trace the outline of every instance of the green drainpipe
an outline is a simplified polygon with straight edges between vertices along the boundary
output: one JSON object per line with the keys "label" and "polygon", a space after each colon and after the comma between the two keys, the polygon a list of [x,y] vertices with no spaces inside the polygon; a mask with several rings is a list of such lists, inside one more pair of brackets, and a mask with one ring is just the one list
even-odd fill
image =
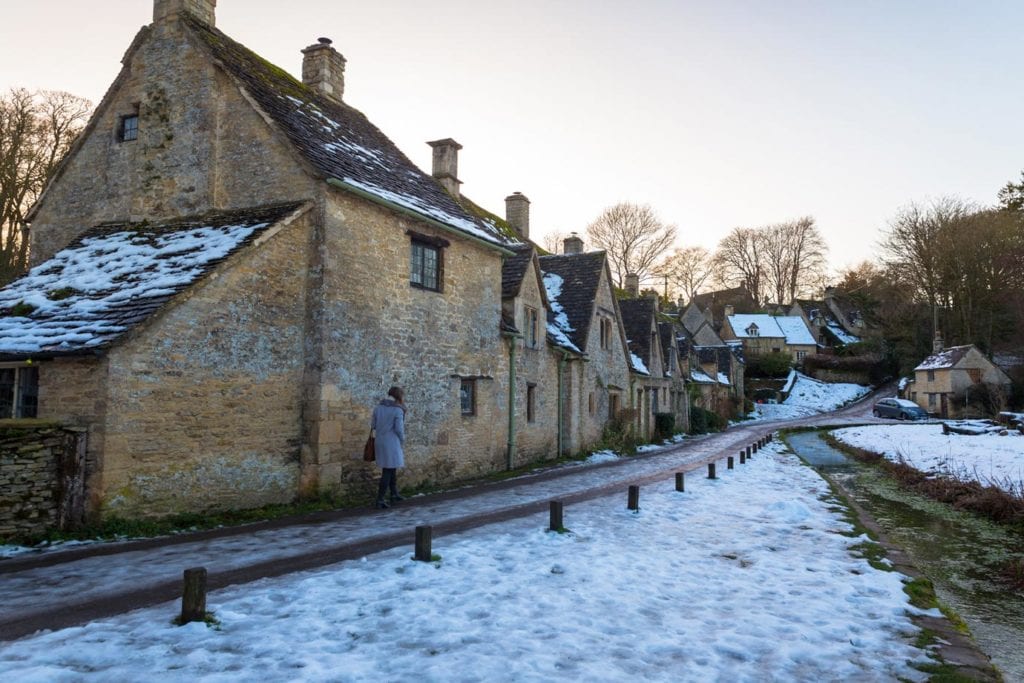
{"label": "green drainpipe", "polygon": [[567,353],[563,351],[559,363],[557,377],[557,457],[562,457],[564,453],[564,428],[563,405],[563,388],[564,384],[563,375],[565,366],[567,362]]}
{"label": "green drainpipe", "polygon": [[517,338],[509,335],[510,352],[509,381],[508,416],[507,470],[512,470],[513,466],[515,449],[515,403],[516,365],[515,361],[516,357],[516,344]]}

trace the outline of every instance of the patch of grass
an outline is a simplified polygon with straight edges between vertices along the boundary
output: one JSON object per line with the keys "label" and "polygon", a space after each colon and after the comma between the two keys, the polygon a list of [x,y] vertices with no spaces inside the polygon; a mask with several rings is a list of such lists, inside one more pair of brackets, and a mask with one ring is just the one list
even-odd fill
{"label": "patch of grass", "polygon": [[1000,572],[1000,576],[1008,585],[1012,589],[1018,591],[1024,591],[1024,557],[1017,557],[1006,562]]}
{"label": "patch of grass", "polygon": [[977,678],[961,673],[959,667],[955,665],[946,663],[913,663],[912,667],[922,672],[930,674],[929,679],[929,683],[975,683]]}
{"label": "patch of grass", "polygon": [[850,547],[849,550],[855,553],[860,557],[866,560],[870,566],[877,570],[890,572],[895,570],[891,565],[883,561],[888,556],[883,545],[873,541],[866,541]]}
{"label": "patch of grass", "polygon": [[931,580],[925,577],[918,577],[904,582],[903,591],[909,596],[911,604],[921,609],[928,609],[937,608],[939,605]]}
{"label": "patch of grass", "polygon": [[[216,617],[215,613],[207,611],[204,614],[203,622],[210,628],[217,630],[221,630],[221,621]],[[171,621],[172,624],[176,626],[182,626],[189,622],[184,622],[180,615]]]}
{"label": "patch of grass", "polygon": [[34,305],[28,304],[23,301],[20,301],[9,308],[4,314],[9,317],[27,317],[37,309]]}
{"label": "patch of grass", "polygon": [[48,298],[53,301],[60,301],[69,298],[78,292],[72,287],[64,287],[58,289],[50,290],[47,294]]}
{"label": "patch of grass", "polygon": [[546,531],[553,533],[563,534],[567,534],[572,533],[570,529],[564,527],[560,527],[557,529],[547,529]]}

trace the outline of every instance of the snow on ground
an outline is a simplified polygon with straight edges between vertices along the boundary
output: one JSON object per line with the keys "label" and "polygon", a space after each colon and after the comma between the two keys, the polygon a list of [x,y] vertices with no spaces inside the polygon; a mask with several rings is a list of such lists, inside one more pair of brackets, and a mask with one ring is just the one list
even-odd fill
{"label": "snow on ground", "polygon": [[847,383],[827,383],[816,380],[800,373],[791,373],[786,385],[791,387],[789,395],[782,404],[756,404],[755,409],[750,418],[757,420],[782,420],[795,419],[832,411],[870,392],[870,387]]}
{"label": "snow on ground", "polygon": [[950,476],[963,480],[976,480],[985,485],[994,485],[1024,497],[1024,436],[1010,430],[1006,436],[990,433],[973,436],[943,434],[941,422],[921,425],[882,425],[846,428],[832,432],[836,438],[850,445],[883,455],[890,460],[901,461],[921,471],[934,475]]}
{"label": "snow on ground", "polygon": [[537,515],[433,540],[439,563],[412,562],[410,546],[325,568],[210,593],[208,603],[221,625],[171,626],[178,606],[174,603],[6,644],[0,652],[0,669],[17,681],[89,680],[260,681],[382,680],[475,681],[626,680],[700,681],[924,680],[907,662],[924,660],[924,652],[910,644],[916,632],[899,573],[879,571],[850,554],[850,546],[863,540],[840,535],[849,528],[830,508],[826,482],[774,443],[747,463],[713,481],[690,475],[684,493],[674,492],[672,480],[643,487],[639,514],[626,511],[624,495],[565,507],[566,534],[545,533],[546,515]]}

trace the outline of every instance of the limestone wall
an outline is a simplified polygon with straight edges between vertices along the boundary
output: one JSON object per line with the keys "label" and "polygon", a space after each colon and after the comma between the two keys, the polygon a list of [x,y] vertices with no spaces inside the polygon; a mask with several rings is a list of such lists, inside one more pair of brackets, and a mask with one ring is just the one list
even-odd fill
{"label": "limestone wall", "polygon": [[1,420],[0,425],[0,539],[41,534],[51,529],[65,528],[81,521],[80,501],[81,495],[80,464],[78,460],[78,443],[81,433],[64,429],[57,423],[38,420]]}
{"label": "limestone wall", "polygon": [[[507,355],[499,329],[501,302],[501,255],[497,252],[337,189],[329,193],[325,221],[323,308],[319,318],[322,347],[320,393],[307,413],[317,422],[308,429],[314,436],[316,478],[321,489],[367,488],[380,471],[360,460],[372,408],[392,385],[404,386],[408,405],[405,484],[446,481],[483,474],[503,467],[507,434]],[[410,231],[449,241],[443,252],[443,280],[441,293],[410,286]],[[460,410],[459,391],[462,377],[476,378],[477,414],[465,417]]]}
{"label": "limestone wall", "polygon": [[301,417],[307,328],[306,295],[312,226],[316,219],[312,210],[261,244],[246,247],[212,276],[191,289],[109,354],[103,476],[96,490],[104,515],[137,516],[248,508],[291,501],[298,495],[302,429]]}
{"label": "limestone wall", "polygon": [[[182,29],[177,22],[168,22],[143,31],[140,42],[87,129],[77,151],[72,154],[45,195],[31,226],[31,257],[33,265],[47,259],[86,229],[103,222],[152,221],[198,214],[214,209],[232,209],[310,198],[314,193],[313,181],[305,175],[284,142],[258,114],[223,72],[213,65],[202,50],[177,33]],[[138,112],[138,140],[119,141],[120,117]]]}

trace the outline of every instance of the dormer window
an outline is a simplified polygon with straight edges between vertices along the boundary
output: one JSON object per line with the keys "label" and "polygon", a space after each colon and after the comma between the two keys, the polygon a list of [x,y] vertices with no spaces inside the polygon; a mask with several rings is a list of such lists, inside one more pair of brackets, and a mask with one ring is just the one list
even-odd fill
{"label": "dormer window", "polygon": [[751,323],[745,330],[747,335],[751,337],[755,337],[759,336],[759,328],[755,323]]}
{"label": "dormer window", "polygon": [[138,110],[134,112],[120,117],[118,132],[118,141],[123,142],[134,141],[138,139],[139,125],[139,117]]}

